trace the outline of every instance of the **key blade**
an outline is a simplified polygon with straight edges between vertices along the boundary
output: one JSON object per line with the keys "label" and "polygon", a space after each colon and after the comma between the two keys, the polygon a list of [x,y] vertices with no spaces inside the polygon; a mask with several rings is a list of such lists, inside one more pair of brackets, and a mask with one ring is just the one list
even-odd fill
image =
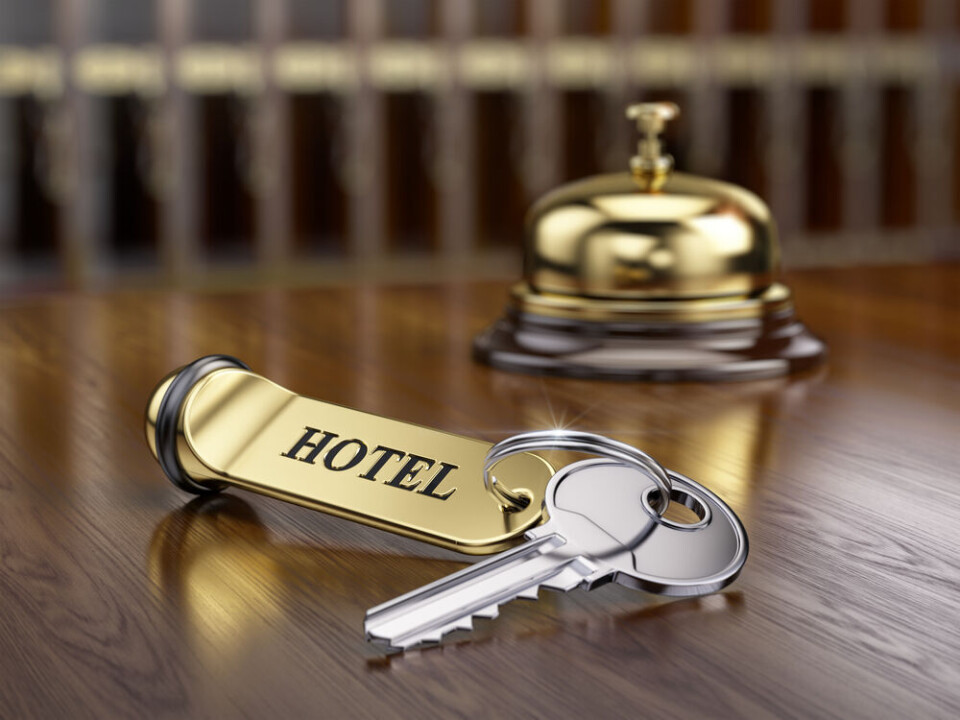
{"label": "key blade", "polygon": [[541,586],[566,591],[575,588],[596,572],[596,567],[580,557],[559,552],[565,542],[559,535],[545,535],[510,551],[494,556],[429,585],[371,609],[366,615],[365,628],[367,639],[404,649],[426,642],[437,642],[447,633],[460,629],[471,629],[473,617],[495,618],[499,613],[498,606],[521,596],[534,597]]}

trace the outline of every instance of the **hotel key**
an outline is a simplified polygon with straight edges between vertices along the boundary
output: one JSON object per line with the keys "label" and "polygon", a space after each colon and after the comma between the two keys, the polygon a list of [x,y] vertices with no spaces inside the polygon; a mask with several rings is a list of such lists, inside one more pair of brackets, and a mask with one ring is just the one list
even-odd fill
{"label": "hotel key", "polygon": [[672,484],[670,499],[690,507],[699,519],[690,525],[667,520],[654,506],[659,490],[646,472],[609,459],[579,461],[560,470],[549,482],[544,500],[549,522],[526,532],[527,543],[486,559],[452,575],[368,611],[365,622],[366,638],[401,650],[426,642],[438,642],[444,634],[457,629],[472,629],[473,617],[495,618],[500,605],[518,597],[536,600],[540,587],[566,592],[580,586],[588,590],[611,581],[646,591],[671,596],[695,596],[718,591],[736,579],[746,559],[748,544],[744,528],[735,514],[720,499],[694,481],[668,470]]}
{"label": "hotel key", "polygon": [[[250,371],[245,364],[227,355],[206,356],[165,377],[153,392],[146,413],[146,440],[168,478],[181,489],[196,493],[212,493],[233,485],[469,554],[494,553],[522,541],[524,532],[544,521],[543,492],[554,470],[542,457],[524,451],[558,446],[602,454],[648,469],[669,489],[665,472],[650,456],[619,442],[582,433],[528,433],[491,459],[491,444],[299,396]],[[494,463],[499,467],[496,480],[488,473]]]}

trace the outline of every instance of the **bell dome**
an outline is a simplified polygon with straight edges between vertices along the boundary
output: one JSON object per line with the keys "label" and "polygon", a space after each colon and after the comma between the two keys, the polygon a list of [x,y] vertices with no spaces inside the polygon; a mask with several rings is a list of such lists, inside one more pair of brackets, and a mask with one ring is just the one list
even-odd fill
{"label": "bell dome", "polygon": [[523,279],[514,285],[504,317],[474,338],[474,357],[498,368],[530,373],[631,380],[711,380],[771,377],[813,366],[825,357],[826,347],[796,319],[789,287],[778,281],[779,253],[776,227],[770,211],[760,198],[737,185],[673,171],[673,157],[663,152],[659,135],[680,110],[672,103],[644,103],[628,107],[627,116],[636,121],[641,137],[627,172],[595,176],[561,186],[538,200],[528,213],[525,230]]}
{"label": "bell dome", "polygon": [[561,187],[540,199],[528,213],[524,253],[524,279],[533,292],[615,299],[666,299],[739,297],[762,291],[773,284],[779,261],[776,228],[768,208],[757,196],[735,185],[674,172],[657,191],[642,190],[630,172],[588,178]]}

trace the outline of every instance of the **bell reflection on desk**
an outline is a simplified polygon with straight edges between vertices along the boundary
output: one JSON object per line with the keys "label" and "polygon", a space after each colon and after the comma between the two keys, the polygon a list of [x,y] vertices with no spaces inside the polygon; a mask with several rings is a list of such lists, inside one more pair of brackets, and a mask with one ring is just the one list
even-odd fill
{"label": "bell reflection on desk", "polygon": [[[491,391],[518,420],[516,432],[539,427],[590,428],[646,450],[672,468],[697,479],[727,501],[750,531],[762,494],[758,488],[769,471],[778,472],[792,438],[781,431],[785,417],[804,415],[828,371],[824,366],[813,372],[746,383],[731,383],[718,386],[662,385],[644,389],[632,397],[619,388],[579,382],[550,385],[531,383],[527,377],[502,373],[492,378]],[[562,467],[571,458],[547,453],[543,454],[555,467]],[[600,416],[606,424],[598,424],[593,418]]]}
{"label": "bell reflection on desk", "polygon": [[669,102],[632,105],[626,114],[636,120],[642,137],[628,172],[591,177],[556,189],[537,202],[528,214],[524,253],[524,279],[514,287],[505,316],[475,339],[474,355],[479,360],[504,370],[578,377],[660,381],[750,379],[777,376],[814,366],[824,358],[825,346],[795,318],[790,290],[775,279],[780,265],[775,225],[767,206],[757,196],[735,185],[673,172],[673,159],[662,151],[659,135],[679,109]]}

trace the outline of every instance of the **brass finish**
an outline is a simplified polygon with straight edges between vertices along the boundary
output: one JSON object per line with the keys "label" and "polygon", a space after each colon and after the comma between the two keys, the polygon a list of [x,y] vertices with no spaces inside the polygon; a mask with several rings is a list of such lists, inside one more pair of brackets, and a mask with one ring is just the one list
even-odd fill
{"label": "brass finish", "polygon": [[743,296],[770,286],[779,260],[775,232],[769,210],[756,196],[737,186],[679,173],[672,174],[660,192],[640,192],[631,173],[596,176],[564,186],[540,199],[529,212],[524,275],[534,293],[554,293],[590,298],[631,299],[690,299]]}
{"label": "brass finish", "polygon": [[630,165],[635,181],[644,192],[653,192],[660,190],[673,168],[674,163],[672,156],[663,153],[659,136],[663,131],[667,121],[675,118],[679,113],[679,107],[673,103],[640,103],[629,106],[626,111],[626,117],[636,120],[638,130],[643,136],[638,143],[638,154],[631,158]]}
{"label": "brass finish", "polygon": [[789,289],[781,283],[774,283],[760,292],[730,297],[675,300],[612,300],[573,296],[555,293],[533,293],[528,283],[521,282],[512,287],[510,303],[517,311],[550,317],[618,323],[637,322],[638,317],[651,324],[684,323],[698,324],[712,321],[756,319],[772,314],[792,311],[791,295]]}
{"label": "brass finish", "polygon": [[[469,554],[494,553],[521,541],[524,532],[542,521],[542,497],[554,469],[542,458],[529,453],[504,460],[498,472],[511,487],[532,499],[526,508],[506,513],[483,485],[483,462],[491,444],[426,428],[299,396],[248,370],[235,368],[216,369],[202,377],[170,412],[177,413],[175,447],[177,465],[200,490],[236,486]],[[160,459],[163,448],[158,447],[158,423],[162,424],[163,400],[177,376],[177,372],[161,381],[148,402],[145,425],[147,441],[154,456]]]}
{"label": "brass finish", "polygon": [[728,183],[672,171],[673,158],[664,153],[659,135],[679,110],[673,103],[647,103],[629,106],[627,116],[636,121],[642,136],[628,172],[591,177],[562,186],[535,202],[527,217],[524,256],[524,279],[513,288],[505,317],[474,340],[475,358],[503,369],[549,374],[626,379],[683,380],[739,379],[775,376],[817,364],[825,356],[825,346],[795,319],[790,289],[776,281],[780,263],[776,226],[768,208],[754,193]]}

